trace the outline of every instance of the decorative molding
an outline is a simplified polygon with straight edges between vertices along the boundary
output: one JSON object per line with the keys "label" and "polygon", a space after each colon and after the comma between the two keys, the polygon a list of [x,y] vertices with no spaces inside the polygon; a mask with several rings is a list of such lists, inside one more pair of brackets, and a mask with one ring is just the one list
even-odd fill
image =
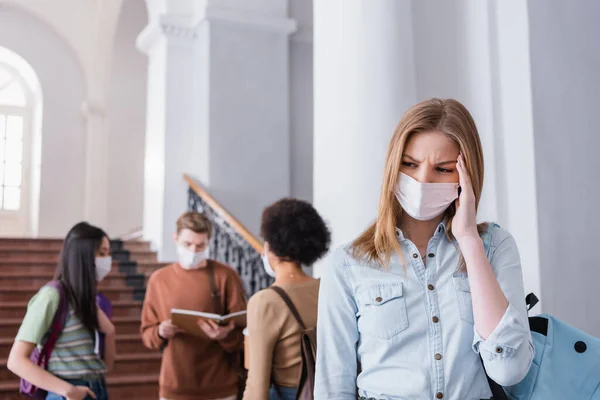
{"label": "decorative molding", "polygon": [[139,51],[145,54],[149,55],[149,53],[161,36],[162,34],[158,28],[157,23],[151,21],[142,31],[138,36],[136,40],[136,46]]}
{"label": "decorative molding", "polygon": [[281,17],[281,18],[245,12],[236,11],[236,10],[219,7],[209,6],[204,9],[203,19],[213,22],[220,22],[233,23],[256,29],[263,30],[286,35],[290,35],[297,31],[297,22],[292,19]]}
{"label": "decorative molding", "polygon": [[178,38],[190,40],[194,40],[197,36],[195,27],[194,29],[179,26],[175,25],[170,25],[162,22],[162,30],[165,36],[169,38]]}
{"label": "decorative molding", "polygon": [[162,38],[170,38],[192,41],[197,37],[197,32],[198,26],[204,21],[194,21],[191,17],[186,17],[170,15],[162,15],[155,21],[151,21],[138,36],[136,43],[137,48],[144,53],[148,54],[157,42]]}
{"label": "decorative molding", "polygon": [[[156,43],[163,37],[193,41],[197,36],[198,29],[205,22],[230,23],[244,26],[244,27],[266,31],[284,35],[291,35],[298,31],[297,21],[288,18],[268,16],[220,7],[208,6],[203,8],[201,13],[197,17],[164,14],[149,23],[139,35],[136,41],[137,48],[144,53],[148,54]],[[312,27],[308,27],[306,32],[299,32],[298,41],[312,41]]]}
{"label": "decorative molding", "polygon": [[162,33],[169,38],[178,38],[192,40],[196,38],[199,25],[204,21],[186,16],[170,15],[166,15],[162,15],[159,20]]}

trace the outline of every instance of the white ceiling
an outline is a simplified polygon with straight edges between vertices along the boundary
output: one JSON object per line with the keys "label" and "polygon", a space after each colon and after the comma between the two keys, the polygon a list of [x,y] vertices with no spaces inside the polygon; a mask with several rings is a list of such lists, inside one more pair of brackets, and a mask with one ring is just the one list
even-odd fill
{"label": "white ceiling", "polygon": [[[167,7],[183,11],[190,7],[198,7],[208,4],[213,0],[199,0],[191,2],[186,0],[118,0],[0,0],[0,5],[16,6],[29,12],[57,32],[74,51],[80,63],[86,79],[89,101],[103,104],[109,75],[116,30],[123,1],[145,3],[152,14],[163,12],[162,8]],[[234,3],[245,8],[271,10],[275,12],[285,12],[286,7],[289,17],[296,20],[300,31],[312,36],[312,0],[218,0],[219,5]]]}
{"label": "white ceiling", "polygon": [[30,13],[49,26],[71,47],[80,63],[85,75],[89,101],[103,105],[115,33],[123,1],[139,1],[143,3],[143,0],[55,0],[51,1],[43,0],[2,0],[1,4],[20,8]]}

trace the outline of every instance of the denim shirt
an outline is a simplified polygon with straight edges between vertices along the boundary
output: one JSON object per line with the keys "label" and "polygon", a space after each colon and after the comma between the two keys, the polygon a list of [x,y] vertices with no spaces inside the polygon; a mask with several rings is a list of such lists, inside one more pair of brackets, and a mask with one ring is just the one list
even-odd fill
{"label": "denim shirt", "polygon": [[[335,252],[333,265],[328,266],[322,278],[319,297],[315,400],[356,399],[356,393],[367,398],[391,400],[442,399],[458,400],[489,399],[492,395],[486,377],[481,358],[490,377],[503,386],[515,385],[525,377],[533,360],[534,352],[528,321],[519,254],[515,241],[509,233],[498,227],[492,230],[489,237],[488,258],[509,305],[503,317],[486,341],[475,331],[469,280],[466,273],[458,271],[460,256],[457,243],[449,241],[443,222],[428,243],[427,254],[423,261],[416,246],[396,230],[406,262],[406,271],[398,254],[393,255],[388,269],[353,259],[348,245]],[[357,360],[361,365],[357,375]]]}

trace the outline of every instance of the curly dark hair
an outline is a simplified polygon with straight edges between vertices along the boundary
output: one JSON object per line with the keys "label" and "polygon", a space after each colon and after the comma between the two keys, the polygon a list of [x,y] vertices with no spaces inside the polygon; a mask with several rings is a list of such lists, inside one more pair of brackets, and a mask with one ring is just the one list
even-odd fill
{"label": "curly dark hair", "polygon": [[265,208],[262,215],[261,228],[261,235],[269,245],[271,251],[283,260],[299,263],[303,265],[310,266],[319,259],[328,251],[331,239],[331,234],[325,222],[310,203],[292,198],[284,198]]}

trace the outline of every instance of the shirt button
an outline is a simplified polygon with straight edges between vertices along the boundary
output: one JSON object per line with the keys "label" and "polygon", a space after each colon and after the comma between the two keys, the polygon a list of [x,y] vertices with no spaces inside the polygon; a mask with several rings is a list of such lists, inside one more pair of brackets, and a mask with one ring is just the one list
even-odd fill
{"label": "shirt button", "polygon": [[428,284],[428,289],[431,291],[435,290],[434,289],[434,285],[430,284]]}
{"label": "shirt button", "polygon": [[413,253],[413,258],[417,259],[419,257],[417,253]]}
{"label": "shirt button", "polygon": [[496,353],[500,354],[503,353],[503,349],[500,347],[496,347]]}
{"label": "shirt button", "polygon": [[429,253],[428,256],[429,258],[433,258],[435,256],[434,253]]}
{"label": "shirt button", "polygon": [[377,300],[375,301],[379,303],[382,302],[382,298],[380,297],[378,297],[374,300]]}
{"label": "shirt button", "polygon": [[582,353],[586,352],[587,348],[587,347],[586,343],[582,341],[579,341],[575,343],[574,347],[577,353]]}
{"label": "shirt button", "polygon": [[436,316],[435,315],[432,319],[434,323],[438,323],[439,322],[439,318]]}
{"label": "shirt button", "polygon": [[435,355],[435,359],[439,361],[440,360],[442,359],[442,355],[438,353],[438,354]]}
{"label": "shirt button", "polygon": [[444,396],[442,392],[438,392],[436,395],[436,398],[439,399],[443,399]]}

